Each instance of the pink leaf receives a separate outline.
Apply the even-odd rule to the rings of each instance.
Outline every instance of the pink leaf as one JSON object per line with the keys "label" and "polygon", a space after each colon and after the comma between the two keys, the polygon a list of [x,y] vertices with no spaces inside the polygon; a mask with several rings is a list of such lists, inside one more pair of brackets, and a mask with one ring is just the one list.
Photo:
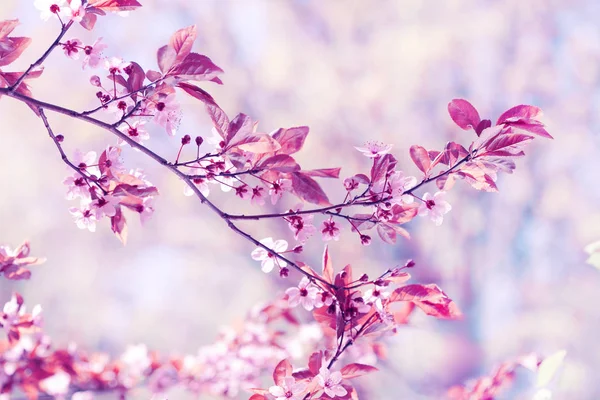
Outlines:
{"label": "pink leaf", "polygon": [[91,12],[86,12],[80,24],[83,27],[87,30],[92,31],[96,23],[97,19],[97,15]]}
{"label": "pink leaf", "polygon": [[481,120],[479,115],[476,109],[467,101],[463,99],[453,99],[448,105],[448,111],[453,121],[460,127],[465,130],[471,129],[475,129],[479,124]]}
{"label": "pink leaf", "polygon": [[505,126],[510,126],[514,130],[520,130],[535,134],[539,136],[545,137],[550,139],[554,139],[545,129],[543,124],[538,121],[534,120],[518,120],[513,122],[505,122]]}
{"label": "pink leaf", "polygon": [[88,5],[92,6],[99,9],[106,11],[130,11],[142,6],[137,0],[88,0]]}
{"label": "pink leaf", "polygon": [[413,161],[418,168],[426,175],[430,169],[431,165],[431,161],[429,157],[429,154],[426,149],[422,147],[417,145],[413,145],[410,149],[410,155]]}
{"label": "pink leaf", "polygon": [[318,374],[321,367],[322,366],[323,354],[320,350],[319,352],[312,353],[310,357],[309,358],[308,365],[309,369],[314,375]]}
{"label": "pink leaf", "polygon": [[325,246],[324,254],[323,255],[322,276],[327,282],[332,283],[333,283],[334,276],[334,272],[332,263],[328,250],[328,246]]}
{"label": "pink leaf", "polygon": [[230,129],[230,122],[228,117],[224,111],[220,108],[210,94],[197,86],[182,82],[179,82],[177,86],[184,90],[187,93],[205,103],[205,107],[212,121],[215,128],[224,140],[225,139]]}
{"label": "pink leaf", "polygon": [[292,366],[286,358],[278,363],[274,370],[273,375],[273,379],[275,384],[280,386],[283,382],[285,377],[291,376],[292,372]]}
{"label": "pink leaf", "polygon": [[191,52],[192,47],[197,35],[197,31],[196,24],[188,27],[181,29],[175,32],[172,36],[169,43],[170,47],[174,49],[176,55],[175,62],[178,63],[182,62]]}
{"label": "pink leaf", "polygon": [[164,75],[172,67],[175,62],[177,55],[174,49],[167,45],[163,45],[157,52],[157,62],[160,70]]}
{"label": "pink leaf", "polygon": [[288,173],[289,172],[295,172],[300,170],[300,167],[292,157],[286,154],[278,154],[268,158],[260,163],[256,168],[262,170],[262,169],[275,170],[275,171]]}
{"label": "pink leaf", "polygon": [[237,148],[243,151],[259,154],[270,153],[277,151],[279,148],[279,143],[275,140],[268,134],[254,134],[244,138],[236,143],[231,145],[230,148]]}
{"label": "pink leaf", "polygon": [[496,136],[485,145],[485,155],[508,156],[519,156],[524,155],[522,148],[528,142],[533,139],[533,137],[525,134],[512,134],[505,134]]}
{"label": "pink leaf", "polygon": [[248,116],[246,114],[240,113],[233,119],[229,125],[225,139],[228,144],[234,137],[238,136],[238,139],[241,139],[250,134],[254,132],[255,122]]}
{"label": "pink leaf", "polygon": [[302,148],[306,138],[309,132],[309,128],[306,126],[300,126],[302,127],[286,128],[281,128],[274,133],[273,136],[281,145],[280,153],[292,154],[298,151]]}
{"label": "pink leaf", "polygon": [[316,181],[304,173],[302,172],[294,172],[291,177],[292,179],[292,187],[297,196],[306,201],[314,204],[323,205],[330,205],[327,195]]}
{"label": "pink leaf", "polygon": [[217,66],[206,56],[195,53],[191,53],[186,56],[184,60],[172,66],[169,70],[166,75],[178,77],[182,79],[201,81],[208,80],[212,80],[224,71]]}
{"label": "pink leaf", "polygon": [[111,219],[111,228],[120,241],[125,245],[127,241],[127,229],[126,220],[123,214],[122,215],[121,207],[117,207],[117,211],[115,215]]}
{"label": "pink leaf", "polygon": [[390,303],[398,301],[410,301],[423,310],[426,314],[445,319],[456,319],[461,317],[462,315],[455,303],[435,284],[422,285],[416,284],[402,286],[394,291],[388,300]]}
{"label": "pink leaf", "polygon": [[389,244],[395,244],[396,242],[396,231],[393,227],[388,224],[384,223],[381,223],[377,224],[377,231],[381,239],[385,242]]}
{"label": "pink leaf", "polygon": [[[142,88],[144,83],[145,77],[145,73],[142,67],[138,64],[132,61],[128,70],[129,72],[127,82],[128,88],[130,92],[136,92]],[[134,101],[136,100],[137,94],[134,94],[133,97]]]}
{"label": "pink leaf", "polygon": [[378,157],[373,159],[373,165],[371,169],[371,182],[377,182],[384,179],[387,175],[389,173],[394,170],[397,163],[397,161],[392,154],[386,154],[382,157]]}
{"label": "pink leaf", "polygon": [[377,368],[369,365],[357,363],[353,363],[345,366],[340,370],[344,379],[349,379],[362,376],[379,370]]}
{"label": "pink leaf", "polygon": [[0,44],[0,66],[4,66],[9,64],[16,60],[23,52],[28,46],[31,42],[31,38],[21,37],[11,37],[3,40]]}
{"label": "pink leaf", "polygon": [[512,118],[521,119],[535,119],[537,117],[542,115],[542,110],[538,107],[527,105],[518,105],[504,112],[497,120],[496,125],[499,125],[506,122],[509,119],[514,119]]}
{"label": "pink leaf", "polygon": [[310,176],[326,178],[332,178],[336,179],[339,178],[340,170],[342,169],[338,168],[326,168],[322,169],[308,170],[302,171],[305,175]]}
{"label": "pink leaf", "polygon": [[17,19],[13,19],[15,20],[5,20],[0,22],[0,40],[2,40],[6,38],[19,24],[19,20]]}

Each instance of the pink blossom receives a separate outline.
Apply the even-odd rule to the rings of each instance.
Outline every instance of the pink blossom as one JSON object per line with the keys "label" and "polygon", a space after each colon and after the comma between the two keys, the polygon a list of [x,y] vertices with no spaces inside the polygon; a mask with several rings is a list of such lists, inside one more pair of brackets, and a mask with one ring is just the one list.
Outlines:
{"label": "pink blossom", "polygon": [[357,291],[353,293],[352,294],[349,299],[349,308],[353,308],[354,309],[359,313],[368,313],[371,309],[371,305],[367,304],[366,303],[362,296],[361,291]]}
{"label": "pink blossom", "polygon": [[99,64],[102,58],[102,53],[108,46],[101,42],[102,38],[98,38],[91,46],[89,45],[84,47],[85,56],[83,60],[82,67],[85,69],[88,65],[92,68],[96,68]]}
{"label": "pink blossom", "polygon": [[76,60],[79,58],[82,42],[78,39],[70,39],[72,40],[68,40],[62,44],[63,51],[65,52],[65,55],[72,59]]}
{"label": "pink blossom", "polygon": [[440,226],[443,221],[443,215],[447,213],[451,210],[451,205],[444,200],[445,192],[440,191],[436,193],[432,197],[430,193],[425,193],[423,196],[423,204],[420,205],[418,212],[418,216],[428,216],[434,222],[436,226]]}
{"label": "pink blossom", "polygon": [[72,163],[80,169],[80,170],[85,171],[92,175],[99,176],[99,171],[96,165],[97,153],[93,151],[90,151],[85,154],[78,149],[76,149],[72,158],[71,159]]}
{"label": "pink blossom", "polygon": [[243,183],[240,185],[235,187],[235,195],[245,200],[251,199],[252,195],[252,190],[247,184]]}
{"label": "pink blossom", "polygon": [[381,306],[383,300],[387,299],[391,294],[390,292],[386,291],[383,287],[375,285],[375,287],[366,291],[363,298],[365,303],[372,303]]}
{"label": "pink blossom", "polygon": [[314,216],[312,213],[307,215],[296,215],[288,217],[288,225],[290,229],[294,232],[294,239],[302,243],[303,243],[316,232],[317,229],[312,223]]}
{"label": "pink blossom", "polygon": [[[134,106],[134,103],[132,99],[128,97],[114,101],[110,101],[105,107],[106,111],[112,115],[120,117],[124,115],[124,114]],[[120,96],[120,92],[121,91],[117,90],[117,97]]]}
{"label": "pink blossom", "polygon": [[66,0],[35,0],[34,5],[37,9],[41,11],[40,17],[46,22],[52,15],[56,15],[61,12],[63,7],[66,7]]}
{"label": "pink blossom", "polygon": [[90,205],[92,212],[95,213],[95,217],[98,221],[105,216],[110,217],[114,216],[116,213],[116,207],[119,203],[119,199],[110,195],[106,195],[93,201]]}
{"label": "pink blossom", "polygon": [[310,311],[314,308],[318,308],[324,305],[321,300],[320,289],[311,283],[307,277],[303,277],[301,281],[299,282],[298,287],[293,287],[286,290],[286,294],[288,295],[288,302],[290,307],[295,307],[300,304],[308,311]]}
{"label": "pink blossom", "polygon": [[279,179],[275,182],[273,182],[269,190],[269,193],[271,197],[271,202],[274,206],[282,196],[285,191],[290,191],[292,187],[291,180],[287,179]]}
{"label": "pink blossom", "polygon": [[82,3],[82,0],[70,0],[68,7],[61,8],[61,14],[66,16],[70,21],[81,22],[86,12],[85,7]]}
{"label": "pink blossom", "polygon": [[392,203],[397,204],[410,204],[414,202],[414,197],[409,194],[403,194],[408,190],[416,186],[417,182],[416,177],[412,176],[407,176],[401,171],[394,171],[388,179],[389,190],[392,197]]}
{"label": "pink blossom", "polygon": [[[141,120],[137,120],[125,126],[124,133],[131,139],[137,143],[141,143],[144,141],[149,139],[149,133],[145,130],[144,126],[146,123],[146,121]],[[119,139],[119,144],[123,145],[127,143],[123,140]]]}
{"label": "pink blossom", "polygon": [[109,73],[113,74],[114,75],[121,74],[125,71],[124,70],[129,64],[128,62],[124,62],[122,58],[116,57],[111,57],[110,59],[106,59],[105,62],[105,69],[109,71]]}
{"label": "pink blossom", "polygon": [[[209,195],[210,191],[208,184],[208,180],[205,178],[196,177],[198,178],[193,178],[192,181],[201,193],[203,195],[206,197]],[[184,187],[184,191],[183,192],[185,196],[194,196],[195,194],[194,190],[186,183]],[[193,171],[192,174],[196,171]]]}
{"label": "pink blossom", "polygon": [[114,173],[123,173],[125,170],[123,157],[122,159],[121,154],[121,149],[113,146],[109,146],[106,151],[105,154],[106,159],[104,163],[104,167],[105,167]]}
{"label": "pink blossom", "polygon": [[391,150],[392,146],[391,144],[385,144],[381,142],[377,141],[367,141],[363,147],[355,147],[359,152],[363,153],[366,157],[373,158],[386,154]]}
{"label": "pink blossom", "polygon": [[90,194],[89,187],[86,180],[80,174],[75,172],[73,175],[69,176],[63,180],[63,184],[68,186],[67,194],[66,198],[69,200],[72,200],[78,197],[85,200],[89,200],[91,198]]}
{"label": "pink blossom", "polygon": [[327,220],[323,221],[322,228],[321,233],[322,231],[322,239],[325,241],[329,241],[333,239],[333,240],[338,241],[339,239],[340,231],[335,222],[333,219],[329,219],[331,220]]}
{"label": "pink blossom", "polygon": [[176,99],[175,93],[171,93],[155,103],[155,108],[154,121],[159,125],[165,128],[170,136],[174,136],[181,120],[181,112],[179,104]]}
{"label": "pink blossom", "polygon": [[[251,258],[257,261],[261,261],[261,268],[263,272],[267,273],[271,272],[276,265],[283,267],[288,264],[284,261],[279,259],[272,253],[261,247],[259,247],[252,251]],[[288,247],[288,243],[284,240],[278,240],[274,241],[270,236],[261,240],[260,243],[267,247],[275,253],[279,254],[286,251]]]}
{"label": "pink blossom", "polygon": [[151,366],[151,360],[146,345],[141,344],[128,347],[124,354],[120,357],[123,367],[119,372],[119,380],[125,387],[131,387],[136,383],[143,378],[143,374]]}
{"label": "pink blossom", "polygon": [[317,382],[323,389],[327,395],[332,398],[345,396],[347,394],[347,390],[340,384],[342,380],[342,375],[340,371],[336,371],[332,373],[326,366],[322,366],[319,371],[319,373],[316,377]]}
{"label": "pink blossom", "polygon": [[142,205],[138,207],[138,211],[140,212],[140,220],[143,226],[152,216],[154,212],[154,198],[152,197],[147,197],[143,199],[143,201]]}
{"label": "pink blossom", "polygon": [[269,389],[269,393],[274,396],[275,396],[276,400],[302,400],[302,395],[307,385],[301,382],[296,383],[295,379],[292,377],[285,377],[283,381],[280,386],[271,386]]}
{"label": "pink blossom", "polygon": [[257,187],[252,188],[251,199],[251,203],[254,205],[264,205],[265,203],[265,190],[264,188],[260,186],[255,186]]}
{"label": "pink blossom", "polygon": [[83,229],[87,229],[91,232],[95,232],[96,226],[96,220],[95,213],[91,210],[86,208],[80,209],[72,206],[69,210],[73,217],[78,228]]}

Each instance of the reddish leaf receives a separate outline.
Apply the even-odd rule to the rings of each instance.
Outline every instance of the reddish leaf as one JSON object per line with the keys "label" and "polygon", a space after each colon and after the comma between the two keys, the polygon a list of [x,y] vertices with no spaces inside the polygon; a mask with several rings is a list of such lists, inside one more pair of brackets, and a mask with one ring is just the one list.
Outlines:
{"label": "reddish leaf", "polygon": [[152,70],[148,70],[146,73],[146,75],[147,79],[153,82],[158,80],[161,79],[162,75],[160,72]]}
{"label": "reddish leaf", "polygon": [[256,124],[250,117],[245,114],[240,113],[231,121],[228,127],[227,133],[224,137],[228,143],[236,136],[241,139],[254,132]]}
{"label": "reddish leaf", "polygon": [[506,122],[505,125],[510,127],[515,130],[520,130],[535,134],[539,136],[545,137],[550,139],[554,139],[545,129],[543,124],[537,121],[533,120],[518,120],[514,122]]}
{"label": "reddish leaf", "polygon": [[481,120],[479,115],[476,109],[467,101],[463,99],[453,99],[448,105],[448,111],[453,121],[460,127],[465,130],[471,129],[475,129],[479,124]]}
{"label": "reddish leaf", "polygon": [[221,136],[225,139],[230,128],[230,122],[228,117],[224,111],[220,108],[210,94],[197,86],[182,82],[179,82],[177,86],[184,90],[187,93],[205,103],[205,107],[212,121],[215,128]]}
{"label": "reddish leaf", "polygon": [[292,154],[298,151],[302,148],[306,138],[309,132],[309,128],[306,126],[303,126],[284,129],[286,128],[281,128],[273,134],[273,138],[277,140],[280,143],[281,147],[279,151],[281,153],[288,154]]}
{"label": "reddish leaf", "polygon": [[414,203],[413,204],[399,205],[397,204],[392,207],[392,216],[389,220],[397,224],[402,224],[406,223],[410,221],[417,215],[418,211],[418,205]]}
{"label": "reddish leaf", "polygon": [[283,382],[285,377],[291,376],[292,372],[292,366],[288,360],[284,359],[278,363],[274,370],[273,375],[273,379],[275,384],[280,386]]}
{"label": "reddish leaf", "polygon": [[454,185],[455,181],[454,175],[452,173],[442,176],[437,179],[436,178],[436,183],[437,187],[441,190],[446,191],[450,190]]}
{"label": "reddish leaf", "polygon": [[19,20],[17,19],[13,19],[15,20],[5,20],[0,22],[0,40],[2,40],[6,38],[19,24]]}
{"label": "reddish leaf", "polygon": [[247,400],[268,400],[266,399],[268,398],[263,395],[258,394],[254,394]]}
{"label": "reddish leaf", "polygon": [[181,29],[175,32],[170,39],[169,45],[175,52],[176,56],[175,63],[179,63],[183,61],[191,52],[192,47],[197,35],[197,31],[196,24],[188,27]]}
{"label": "reddish leaf", "polygon": [[90,12],[86,12],[80,24],[83,27],[87,30],[92,31],[97,21],[97,15],[94,13]]}
{"label": "reddish leaf", "polygon": [[542,115],[542,110],[538,107],[527,105],[519,105],[514,107],[513,107],[503,113],[497,120],[496,125],[500,125],[510,119],[534,119],[537,117]]}
{"label": "reddish leaf", "polygon": [[268,134],[252,134],[254,135],[247,136],[241,140],[230,146],[230,148],[237,148],[243,151],[259,154],[269,153],[273,153],[279,149],[279,143],[275,140]]}
{"label": "reddish leaf", "polygon": [[383,179],[392,171],[393,171],[398,161],[390,154],[386,154],[382,157],[377,157],[373,159],[373,165],[371,169],[371,182],[376,182]]}
{"label": "reddish leaf", "polygon": [[293,189],[297,196],[310,203],[321,205],[330,205],[327,195],[325,193],[318,183],[304,172],[294,172],[291,176]]}
{"label": "reddish leaf", "polygon": [[309,370],[307,369],[303,369],[292,373],[292,376],[297,380],[303,380],[307,379],[312,378],[316,375]]}
{"label": "reddish leaf", "polygon": [[163,45],[157,52],[157,62],[160,70],[164,75],[172,67],[175,62],[177,55],[174,49],[167,45]]}
{"label": "reddish leaf", "polygon": [[413,145],[410,149],[410,155],[413,161],[418,168],[426,175],[430,169],[431,165],[431,161],[428,153],[426,149],[422,147],[417,145]]}
{"label": "reddish leaf", "polygon": [[0,274],[1,272],[7,279],[12,280],[23,280],[30,279],[31,275],[30,270],[18,265],[12,264],[0,270]]}
{"label": "reddish leaf", "polygon": [[396,242],[396,230],[390,225],[386,223],[381,222],[377,224],[377,231],[381,239],[385,242],[389,244],[395,244]]}
{"label": "reddish leaf", "polygon": [[178,77],[182,79],[202,81],[207,80],[211,80],[223,72],[223,70],[217,66],[206,56],[195,53],[191,53],[186,56],[184,60],[172,66],[166,75]]}
{"label": "reddish leaf", "polygon": [[125,245],[127,241],[127,228],[125,216],[122,214],[121,207],[117,207],[117,211],[115,215],[111,219],[111,228],[120,241]]}
{"label": "reddish leaf", "polygon": [[524,155],[522,148],[528,142],[533,139],[533,137],[525,134],[504,134],[496,136],[485,145],[485,151],[484,155],[507,156],[519,156]]}
{"label": "reddish leaf", "polygon": [[319,374],[319,371],[322,365],[323,355],[324,354],[320,351],[318,352],[312,353],[310,357],[309,356],[308,366],[310,371],[315,375]]}
{"label": "reddish leaf", "polygon": [[264,169],[272,170],[286,173],[299,171],[300,167],[293,158],[286,154],[278,154],[268,158],[260,163],[256,168],[261,170]]}
{"label": "reddish leaf", "polygon": [[23,52],[28,46],[31,42],[31,38],[21,37],[11,37],[5,39],[0,42],[0,66],[4,66],[9,64],[16,60]]}
{"label": "reddish leaf", "polygon": [[339,177],[340,172],[341,168],[326,168],[322,169],[308,170],[302,171],[305,175],[317,177],[338,179]]}
{"label": "reddish leaf", "polygon": [[334,272],[332,263],[328,250],[328,246],[325,246],[324,255],[323,253],[322,272],[322,276],[327,282],[332,283],[333,283],[334,276]]}
{"label": "reddish leaf", "polygon": [[106,11],[130,11],[142,6],[137,0],[88,0],[88,5],[92,6],[99,9]]}
{"label": "reddish leaf", "polygon": [[[128,76],[127,82],[128,88],[130,92],[136,92],[142,88],[144,83],[145,77],[145,73],[142,67],[138,64],[131,61],[129,69],[130,72]],[[135,101],[137,94],[133,94],[133,100]]]}
{"label": "reddish leaf", "polygon": [[350,379],[368,374],[379,370],[377,368],[369,365],[357,363],[353,363],[345,366],[341,369],[342,377],[345,379]]}
{"label": "reddish leaf", "polygon": [[445,319],[453,319],[460,318],[462,315],[455,303],[435,284],[421,285],[417,284],[413,284],[397,288],[391,295],[388,300],[390,303],[398,301],[412,301],[415,305],[423,310],[426,314]]}

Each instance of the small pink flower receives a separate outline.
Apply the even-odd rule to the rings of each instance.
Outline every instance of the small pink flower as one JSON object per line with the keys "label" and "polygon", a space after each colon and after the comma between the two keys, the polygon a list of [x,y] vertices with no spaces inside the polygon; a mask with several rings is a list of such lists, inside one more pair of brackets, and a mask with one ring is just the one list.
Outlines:
{"label": "small pink flower", "polygon": [[312,223],[314,216],[315,215],[310,214],[306,215],[297,215],[288,217],[288,225],[290,229],[294,232],[294,239],[302,243],[303,243],[315,233],[317,229]]}
{"label": "small pink flower", "polygon": [[90,151],[84,154],[78,149],[76,149],[73,156],[71,160],[73,164],[83,171],[94,174],[98,171],[95,165],[96,163],[97,153],[93,151]]}
{"label": "small pink flower", "polygon": [[347,394],[347,390],[340,384],[342,380],[342,375],[340,371],[332,372],[324,366],[322,366],[319,371],[319,374],[316,376],[317,382],[323,389],[327,395],[332,398],[345,396]]}
{"label": "small pink flower", "polygon": [[176,99],[175,93],[172,93],[156,102],[154,108],[154,121],[161,126],[165,128],[170,136],[174,136],[181,120],[181,112],[179,104]]}
{"label": "small pink flower", "polygon": [[71,378],[69,374],[61,370],[60,370],[49,377],[42,380],[39,383],[40,388],[49,395],[58,397],[59,398],[65,398],[61,396],[68,394],[69,388]]}
{"label": "small pink flower", "polygon": [[61,14],[66,16],[70,21],[81,22],[86,12],[85,7],[82,3],[82,0],[71,0],[69,6],[61,8]]}
{"label": "small pink flower", "polygon": [[123,157],[122,159],[121,155],[121,149],[113,146],[109,146],[106,151],[106,159],[104,162],[104,166],[113,173],[123,173],[125,170]]}
{"label": "small pink flower", "polygon": [[439,192],[435,193],[432,197],[430,193],[425,193],[423,196],[423,202],[420,206],[418,212],[418,216],[428,216],[434,222],[436,226],[440,226],[443,221],[443,216],[450,211],[452,207],[448,202],[444,200],[445,192]]}
{"label": "small pink flower", "polygon": [[381,306],[383,300],[387,299],[391,294],[390,292],[386,291],[383,287],[375,285],[375,287],[366,291],[363,298],[365,303],[372,303]]}
{"label": "small pink flower", "polygon": [[303,398],[302,395],[307,385],[301,382],[296,383],[295,379],[292,377],[285,377],[283,381],[280,386],[271,386],[269,389],[269,393],[274,396],[275,396],[275,400],[300,400]]}
{"label": "small pink flower", "polygon": [[272,183],[270,188],[269,193],[271,197],[271,202],[274,206],[282,196],[285,191],[290,191],[292,187],[291,180],[287,179],[278,179],[277,181]]}
{"label": "small pink flower", "polygon": [[322,237],[324,241],[329,241],[333,239],[333,240],[338,241],[339,239],[340,231],[335,222],[332,219],[323,221],[322,230],[321,229],[322,235]]}
{"label": "small pink flower", "polygon": [[52,15],[56,15],[61,13],[63,7],[65,7],[66,1],[64,0],[35,0],[34,5],[37,9],[41,11],[40,17],[46,22]]}
{"label": "small pink flower", "polygon": [[[137,120],[129,125],[125,125],[124,133],[131,139],[137,143],[141,143],[144,141],[149,139],[149,133],[145,130],[144,126],[147,122],[142,120]],[[127,143],[123,140],[119,140],[119,144],[124,145]]]}
{"label": "small pink flower", "polygon": [[265,190],[264,188],[260,186],[255,186],[257,187],[252,188],[251,199],[251,203],[254,205],[264,205],[265,203]]}
{"label": "small pink flower", "polygon": [[[201,193],[203,195],[206,197],[209,195],[210,191],[208,184],[208,180],[205,178],[193,178],[192,181]],[[194,190],[186,183],[185,182],[184,191],[185,192],[183,192],[185,196],[194,196],[195,194]],[[194,174],[196,172],[194,171],[190,173]]]}
{"label": "small pink flower", "polygon": [[82,43],[80,40],[76,39],[70,39],[72,40],[68,40],[62,44],[63,51],[65,52],[65,55],[72,59],[77,60],[79,57]]}
{"label": "small pink flower", "polygon": [[96,220],[99,220],[105,216],[110,217],[114,216],[116,213],[116,207],[119,203],[119,199],[110,195],[106,195],[93,201],[90,205],[92,212],[94,212]]}
{"label": "small pink flower", "polygon": [[349,308],[351,308],[355,309],[358,313],[363,313],[361,314],[368,313],[371,309],[371,305],[367,304],[366,303],[362,296],[361,292],[360,291],[356,291],[350,296],[349,303]]}
{"label": "small pink flower", "polygon": [[105,69],[107,69],[112,75],[122,74],[124,70],[129,64],[130,63],[124,62],[122,58],[114,57],[105,60]]}
{"label": "small pink flower", "polygon": [[358,151],[362,153],[367,157],[371,158],[375,158],[388,153],[392,149],[392,145],[383,143],[378,141],[367,141],[363,147],[355,147]]}
{"label": "small pink flower", "polygon": [[252,189],[246,184],[244,183],[239,186],[234,187],[236,196],[240,197],[242,199],[247,200],[251,198],[252,194]]}
{"label": "small pink flower", "polygon": [[295,307],[300,304],[308,311],[310,311],[314,308],[318,308],[324,305],[321,299],[320,289],[311,283],[307,277],[303,277],[301,281],[299,282],[298,287],[294,287],[287,289],[285,293],[288,295],[288,301],[289,307]]}
{"label": "small pink flower", "polygon": [[407,176],[401,171],[396,171],[388,178],[388,189],[392,197],[392,202],[396,204],[404,203],[405,204],[410,204],[414,202],[414,197],[409,194],[405,194],[403,193],[417,185],[417,181],[416,177],[411,176]]}
{"label": "small pink flower", "polygon": [[96,68],[99,64],[102,58],[102,53],[108,46],[101,42],[102,38],[98,38],[92,45],[85,46],[83,51],[85,54],[82,65],[84,69],[88,66],[92,68]]}
{"label": "small pink flower", "polygon": [[63,180],[63,184],[68,185],[67,195],[66,197],[68,200],[72,200],[76,198],[81,198],[85,200],[89,200],[91,198],[90,194],[89,187],[86,180],[78,173],[74,173],[73,175],[69,176]]}
{"label": "small pink flower", "polygon": [[143,199],[143,202],[141,206],[138,206],[138,211],[140,214],[140,220],[143,226],[152,216],[154,212],[154,198],[152,197],[147,197]]}
{"label": "small pink flower", "polygon": [[73,216],[76,224],[78,228],[83,229],[87,229],[91,232],[95,232],[96,226],[96,221],[95,214],[92,210],[84,208],[85,209],[81,209],[74,207],[68,209]]}
{"label": "small pink flower", "polygon": [[[261,268],[263,272],[268,273],[272,271],[276,264],[280,267],[285,267],[287,263],[279,259],[272,253],[259,246],[251,254],[252,260],[261,261]],[[274,241],[270,236],[261,240],[260,243],[267,247],[275,253],[279,254],[286,251],[288,247],[288,243],[284,240],[278,240]]]}

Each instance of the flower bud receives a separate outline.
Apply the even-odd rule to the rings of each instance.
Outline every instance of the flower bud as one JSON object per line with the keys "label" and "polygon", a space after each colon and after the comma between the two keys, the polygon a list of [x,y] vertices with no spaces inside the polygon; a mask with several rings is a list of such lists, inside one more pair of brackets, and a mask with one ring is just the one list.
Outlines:
{"label": "flower bud", "polygon": [[289,269],[286,267],[282,267],[279,272],[281,278],[287,278],[289,275]]}
{"label": "flower bud", "polygon": [[93,75],[90,79],[91,86],[92,85],[97,87],[101,86],[101,80],[99,76],[95,75]]}
{"label": "flower bud", "polygon": [[64,140],[64,136],[62,134],[58,134],[57,136],[56,134],[56,140],[58,143],[62,143]]}
{"label": "flower bud", "polygon": [[197,146],[201,146],[201,145],[203,142],[203,138],[201,136],[197,136],[195,139],[195,141]]}
{"label": "flower bud", "polygon": [[189,134],[188,136],[187,133],[182,139],[181,141],[182,145],[186,145],[190,143],[191,142],[191,138]]}

